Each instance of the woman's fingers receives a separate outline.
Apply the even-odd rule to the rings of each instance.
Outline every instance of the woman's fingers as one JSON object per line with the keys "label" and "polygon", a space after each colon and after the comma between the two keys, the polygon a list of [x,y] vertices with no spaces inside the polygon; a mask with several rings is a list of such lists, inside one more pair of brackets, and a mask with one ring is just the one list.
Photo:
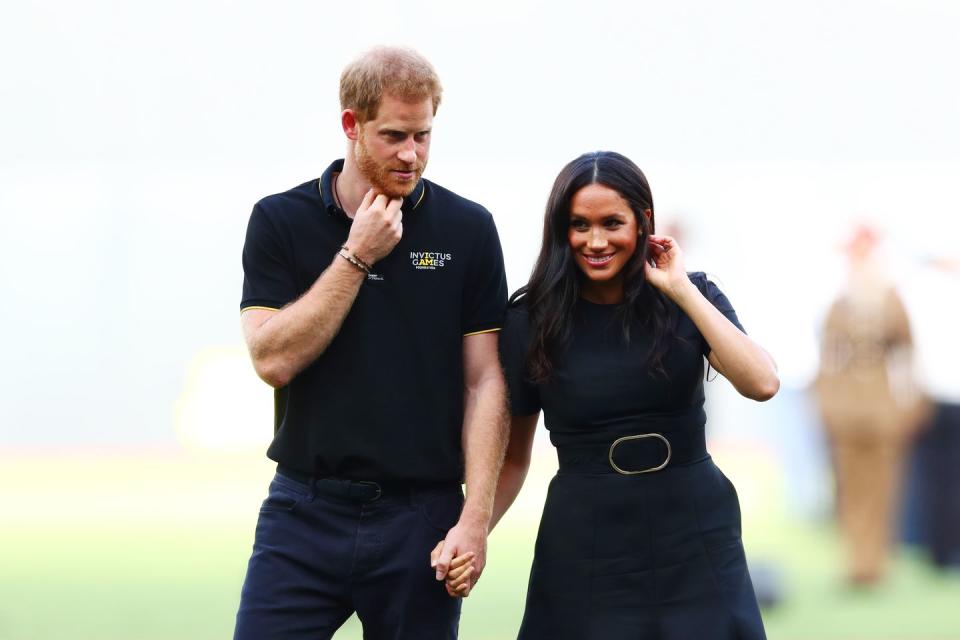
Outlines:
{"label": "woman's fingers", "polygon": [[449,582],[458,582],[460,577],[470,568],[474,565],[467,565],[457,569],[449,571],[445,579]]}
{"label": "woman's fingers", "polygon": [[464,598],[468,596],[472,588],[468,582],[458,589],[454,589],[447,585],[446,586],[446,590],[449,596],[459,598]]}
{"label": "woman's fingers", "polygon": [[452,560],[451,559],[450,568],[451,570],[465,565],[471,561],[475,557],[475,553],[471,551],[456,557]]}
{"label": "woman's fingers", "polygon": [[660,236],[652,235],[648,237],[649,245],[654,249],[656,255],[668,252],[677,245],[674,240],[667,236]]}
{"label": "woman's fingers", "polygon": [[475,565],[468,565],[458,570],[456,574],[450,573],[448,575],[447,581],[451,586],[456,587],[468,580],[475,572]]}
{"label": "woman's fingers", "polygon": [[446,580],[448,588],[458,592],[462,591],[462,587],[467,586],[472,586],[472,577],[475,572],[475,567],[471,565],[464,570],[462,574],[455,578]]}
{"label": "woman's fingers", "polygon": [[451,561],[447,576],[448,581],[456,580],[458,578],[469,568],[474,565],[470,564],[475,555],[472,551],[456,557]]}

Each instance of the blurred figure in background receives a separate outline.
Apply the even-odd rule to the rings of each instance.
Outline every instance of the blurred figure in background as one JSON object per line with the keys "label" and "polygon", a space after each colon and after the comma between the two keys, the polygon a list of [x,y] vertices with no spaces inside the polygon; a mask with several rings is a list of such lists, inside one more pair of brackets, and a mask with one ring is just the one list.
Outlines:
{"label": "blurred figure in background", "polygon": [[853,585],[872,585],[882,578],[893,532],[893,522],[906,446],[923,417],[924,403],[913,374],[911,330],[904,304],[876,258],[878,237],[874,229],[861,224],[845,247],[849,264],[848,281],[828,311],[822,335],[820,369],[813,387],[831,446],[836,486],[839,524],[848,549],[848,578]]}

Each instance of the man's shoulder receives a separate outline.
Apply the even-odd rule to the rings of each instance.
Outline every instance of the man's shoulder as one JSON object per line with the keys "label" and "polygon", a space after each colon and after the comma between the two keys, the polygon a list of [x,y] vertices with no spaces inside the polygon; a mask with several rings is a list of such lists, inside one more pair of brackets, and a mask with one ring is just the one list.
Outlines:
{"label": "man's shoulder", "polygon": [[272,217],[277,216],[292,215],[302,211],[313,211],[321,202],[318,179],[313,179],[288,190],[263,197],[255,204],[254,211],[259,210]]}

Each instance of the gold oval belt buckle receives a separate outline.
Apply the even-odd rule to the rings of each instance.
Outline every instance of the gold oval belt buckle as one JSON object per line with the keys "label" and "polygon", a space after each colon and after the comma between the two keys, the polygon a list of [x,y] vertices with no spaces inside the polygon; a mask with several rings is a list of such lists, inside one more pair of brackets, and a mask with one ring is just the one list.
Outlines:
{"label": "gold oval belt buckle", "polygon": [[[618,473],[624,475],[631,475],[655,472],[664,469],[670,461],[672,455],[672,451],[670,443],[667,438],[658,433],[641,434],[621,437],[614,441],[610,446],[608,454],[609,465]],[[666,447],[666,458],[661,464],[657,466],[639,470],[625,470],[621,468],[615,463],[613,458],[616,447],[623,442],[631,440],[643,439],[645,438],[657,438],[663,441]]]}

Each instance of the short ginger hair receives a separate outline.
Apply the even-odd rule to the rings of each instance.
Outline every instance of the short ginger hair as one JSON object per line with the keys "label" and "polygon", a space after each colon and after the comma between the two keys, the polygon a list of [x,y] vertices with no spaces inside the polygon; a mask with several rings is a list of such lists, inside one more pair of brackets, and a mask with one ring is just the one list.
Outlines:
{"label": "short ginger hair", "polygon": [[340,84],[340,101],[342,110],[351,109],[355,111],[361,124],[375,118],[383,95],[387,93],[403,100],[420,100],[431,97],[434,116],[441,101],[442,88],[438,75],[428,60],[415,51],[406,48],[381,46],[367,51],[346,66],[341,75]]}

